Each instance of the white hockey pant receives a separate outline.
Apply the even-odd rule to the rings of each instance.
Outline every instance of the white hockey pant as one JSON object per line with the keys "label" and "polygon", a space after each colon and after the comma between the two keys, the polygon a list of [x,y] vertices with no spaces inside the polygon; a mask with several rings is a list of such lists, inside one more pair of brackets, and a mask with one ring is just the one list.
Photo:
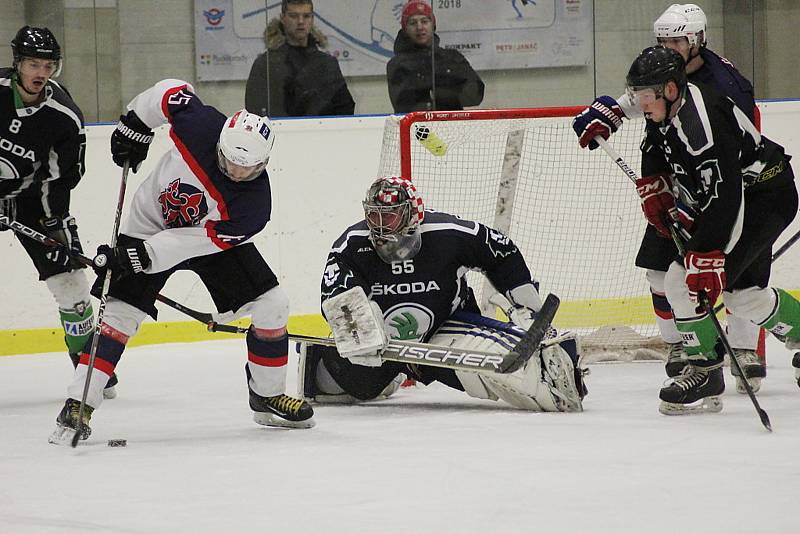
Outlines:
{"label": "white hockey pant", "polygon": [[[575,339],[575,334],[569,334],[549,340],[546,347],[533,355],[523,368],[511,374],[478,373],[466,371],[455,371],[467,394],[476,398],[495,400],[500,399],[515,407],[527,410],[551,412],[562,411],[582,411],[581,399],[575,383],[574,365],[565,350],[558,345],[559,341]],[[458,328],[453,328],[453,323],[449,321],[428,341],[432,344],[487,351],[495,351],[501,354],[509,351],[518,338],[505,333],[499,333],[488,328],[455,323]]]}

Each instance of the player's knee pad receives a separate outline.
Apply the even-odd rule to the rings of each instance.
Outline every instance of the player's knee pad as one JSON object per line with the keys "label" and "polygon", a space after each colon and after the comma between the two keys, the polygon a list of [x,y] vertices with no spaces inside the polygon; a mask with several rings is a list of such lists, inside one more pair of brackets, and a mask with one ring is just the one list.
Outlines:
{"label": "player's knee pad", "polygon": [[253,326],[262,329],[275,329],[285,327],[288,321],[289,313],[289,300],[287,295],[279,285],[262,294],[250,304],[249,309]]}
{"label": "player's knee pad", "polygon": [[90,301],[89,296],[89,285],[83,270],[76,270],[57,274],[46,279],[45,282],[49,290],[58,304],[59,308],[66,309],[74,308],[76,303],[87,303]]}
{"label": "player's knee pad", "polygon": [[723,292],[723,299],[726,307],[731,313],[739,318],[748,320],[754,322],[762,322],[768,318],[774,309],[776,300],[774,291],[768,288],[751,287],[746,289],[727,292]]}
{"label": "player's knee pad", "polygon": [[103,317],[103,322],[115,330],[122,333],[129,338],[136,334],[142,322],[146,316],[145,312],[121,300],[111,297],[107,301]]}

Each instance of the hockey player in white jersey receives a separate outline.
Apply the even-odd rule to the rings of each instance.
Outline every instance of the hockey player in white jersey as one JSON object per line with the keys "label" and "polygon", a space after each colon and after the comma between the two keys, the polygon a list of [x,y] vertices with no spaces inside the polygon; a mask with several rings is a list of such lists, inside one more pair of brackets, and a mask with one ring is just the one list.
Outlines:
{"label": "hockey player in white jersey", "polygon": [[[234,318],[249,315],[253,321],[246,338],[248,360],[245,366],[250,404],[256,423],[271,426],[306,428],[313,426],[313,410],[306,402],[284,395],[288,346],[287,329],[289,303],[276,277],[250,239],[265,227],[271,214],[270,183],[265,169],[276,137],[269,120],[242,110],[228,118],[200,101],[190,84],[177,80],[164,80],[132,99],[111,138],[113,160],[121,166],[127,161],[135,172],[145,158],[156,127],[169,123],[174,147],[161,157],[153,171],[137,190],[115,248],[102,244],[94,261],[99,277],[92,291],[97,294],[107,268],[112,271],[112,279],[81,427],[82,440],[90,435],[89,420],[102,401],[102,387],[118,363],[128,340],[135,335],[146,315],[156,318],[155,298],[170,276],[177,270],[191,270],[201,278],[220,312],[233,312]],[[87,372],[89,340],[68,390],[68,398],[57,419],[57,429],[50,441],[61,442],[78,428],[78,411]]]}
{"label": "hockey player in white jersey", "polygon": [[[521,253],[507,236],[486,226],[445,213],[424,210],[422,200],[409,180],[382,176],[369,187],[363,205],[366,218],[347,229],[332,245],[321,283],[322,309],[335,329],[336,322],[331,317],[341,302],[350,307],[350,295],[363,289],[369,300],[364,308],[375,315],[375,328],[387,338],[425,342],[437,345],[507,352],[525,331],[512,325],[482,317],[465,275],[469,270],[480,270],[515,307],[509,313],[521,329],[527,329],[542,304],[534,281]],[[314,346],[307,351],[304,377],[305,395],[318,401],[369,400],[392,393],[402,373],[426,384],[437,381],[481,399],[502,400],[518,408],[536,411],[581,411],[585,391],[578,363],[579,351],[575,337],[569,334],[533,355],[524,368],[509,374],[483,374],[381,360],[382,343],[369,354],[350,352],[337,338],[337,348]]]}

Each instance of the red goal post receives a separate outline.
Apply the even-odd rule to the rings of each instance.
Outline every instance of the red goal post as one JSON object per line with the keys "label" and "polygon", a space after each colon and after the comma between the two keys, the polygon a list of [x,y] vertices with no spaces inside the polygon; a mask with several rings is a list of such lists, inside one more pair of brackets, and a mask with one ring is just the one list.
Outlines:
{"label": "red goal post", "polygon": [[[544,294],[554,291],[563,301],[555,324],[582,332],[587,347],[594,352],[608,351],[612,356],[635,357],[652,356],[650,349],[663,350],[663,344],[658,337],[644,270],[633,266],[645,224],[633,186],[603,152],[581,149],[571,125],[572,119],[583,107],[416,112],[386,118],[379,173],[409,178],[416,184],[427,207],[479,221],[508,234],[523,253]],[[609,140],[634,169],[640,165],[639,144],[643,134],[643,120],[633,120],[627,123]],[[479,275],[469,274],[470,283],[483,306],[492,290]]]}

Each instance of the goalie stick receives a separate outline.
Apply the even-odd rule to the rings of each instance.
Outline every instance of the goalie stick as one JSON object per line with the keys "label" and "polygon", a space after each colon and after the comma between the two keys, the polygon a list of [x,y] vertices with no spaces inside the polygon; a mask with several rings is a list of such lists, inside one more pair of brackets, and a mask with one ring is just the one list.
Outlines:
{"label": "goalie stick", "polygon": [[[539,347],[561,302],[555,295],[549,294],[534,322],[511,352],[504,354],[472,350],[465,350],[408,341],[392,340],[382,355],[382,359],[405,363],[426,365],[478,372],[482,371],[502,373],[511,373],[522,367]],[[156,299],[166,305],[205,324],[209,331],[242,334],[246,334],[249,329],[238,326],[218,323],[212,314],[191,309],[161,294],[157,294]],[[0,216],[0,223],[23,235],[27,236],[45,245],[67,249],[73,258],[85,265],[93,266],[92,260],[84,255],[71,250],[67,246],[16,221],[10,221],[7,216]],[[289,338],[296,341],[328,345],[335,345],[332,339],[290,334]]]}
{"label": "goalie stick", "polygon": [[[699,301],[704,311],[710,316],[718,336],[733,366],[742,377],[746,376],[736,358],[725,333],[716,315],[719,310],[715,309],[705,293],[702,290],[699,294]],[[605,152],[635,184],[637,178],[636,173],[631,169],[620,155],[600,135],[593,138]],[[741,381],[759,417],[762,424],[768,431],[772,432],[771,422],[767,413],[761,407],[748,380]],[[685,255],[684,241],[673,224],[668,224],[673,241],[681,256]],[[786,244],[790,245],[797,239],[793,238]],[[782,251],[789,247],[782,247]]]}

